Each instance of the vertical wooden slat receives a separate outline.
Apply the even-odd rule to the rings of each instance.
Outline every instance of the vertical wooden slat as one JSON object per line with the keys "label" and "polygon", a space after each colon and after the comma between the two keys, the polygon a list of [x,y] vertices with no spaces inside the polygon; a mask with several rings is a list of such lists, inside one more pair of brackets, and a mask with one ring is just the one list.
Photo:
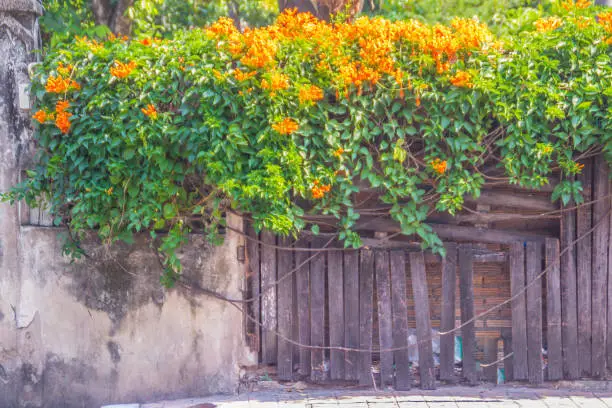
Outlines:
{"label": "vertical wooden slat", "polygon": [[[343,289],[344,285],[343,278],[343,256],[342,251],[333,251],[328,253],[328,296],[329,318],[329,324],[330,346],[335,347],[343,347],[345,334],[344,327],[344,306]],[[331,379],[344,379],[345,375],[345,364],[344,351],[331,349],[330,354],[330,375]]]}
{"label": "vertical wooden slat", "polygon": [[476,363],[475,353],[477,348],[475,333],[474,322],[465,324],[474,317],[474,298],[473,275],[473,252],[471,244],[461,244],[458,248],[458,259],[460,278],[460,295],[461,321],[463,326],[461,330],[463,342],[463,377],[467,380],[469,384],[475,384],[477,380]]}
{"label": "vertical wooden slat", "polygon": [[598,155],[595,159],[593,171],[594,175],[593,195],[598,201],[593,206],[593,224],[595,228],[593,232],[592,304],[592,376],[599,378],[606,376],[606,327],[608,306],[607,301],[608,253],[610,244],[609,239],[609,200],[604,199],[608,194],[608,167],[603,155]]}
{"label": "vertical wooden slat", "polygon": [[540,384],[543,382],[542,359],[542,284],[541,279],[537,277],[542,271],[542,249],[540,243],[532,242],[527,242],[526,255],[526,285],[529,285],[526,291],[527,317],[528,366],[529,382],[533,384]]}
{"label": "vertical wooden slat", "polygon": [[513,357],[513,380],[528,380],[527,350],[526,311],[525,294],[520,292],[524,290],[525,284],[525,275],[524,250],[523,243],[519,242],[511,243],[510,250],[510,256],[509,260],[510,266],[511,294],[513,298],[512,305],[512,335]]}
{"label": "vertical wooden slat", "polygon": [[[565,251],[561,257],[561,290],[562,312],[562,337],[563,359],[563,367],[564,379],[575,379],[579,377],[580,373],[580,367],[578,361],[577,324],[577,301],[576,264],[574,242],[576,237],[575,230],[576,213],[575,210],[567,210],[562,213],[560,242],[562,251]],[[568,207],[574,206],[573,202],[569,202]]]}
{"label": "vertical wooden slat", "polygon": [[547,283],[546,288],[547,292],[546,296],[547,302],[547,334],[548,356],[548,380],[553,381],[563,379],[562,346],[561,319],[561,297],[559,255],[559,239],[547,238],[545,242],[546,250]]}
{"label": "vertical wooden slat", "polygon": [[261,301],[262,327],[262,364],[272,364],[276,363],[277,353],[277,338],[276,334],[277,326],[277,288],[276,284],[277,276],[277,264],[276,249],[273,247],[276,243],[276,236],[268,231],[261,232],[261,268],[260,266],[262,296]]}
{"label": "vertical wooden slat", "polygon": [[[612,368],[612,312],[608,312],[607,317],[607,366]],[[612,305],[612,245],[609,245],[608,250],[608,279],[607,296],[608,306]],[[609,234],[612,238],[612,214],[609,218]],[[612,193],[612,182],[610,182],[608,187],[608,191]],[[608,205],[612,205],[611,199],[608,199],[609,201]]]}
{"label": "vertical wooden slat", "polygon": [[[325,346],[325,257],[325,252],[321,252],[310,261],[310,308],[311,330],[311,346],[316,346],[321,347]],[[326,372],[324,364],[324,349],[311,349],[311,381],[324,381],[326,378]],[[312,243],[312,248],[323,248],[324,242],[320,237],[316,237]]]}
{"label": "vertical wooden slat", "polygon": [[[485,364],[491,364],[497,361],[497,347],[498,339],[495,337],[489,337],[484,340],[484,356]],[[497,383],[497,364],[494,364],[487,367],[483,367],[483,376],[486,381],[493,383]]]}
{"label": "vertical wooden slat", "polygon": [[[591,283],[592,241],[592,235],[589,236],[577,242],[576,247],[577,277],[577,318],[578,329],[577,334],[579,361],[579,365],[582,376],[591,376]],[[577,236],[581,236],[588,232],[592,226],[592,209],[591,205],[582,205],[577,210]],[[582,182],[584,199],[587,203],[592,200],[592,159],[587,159],[584,163],[584,167],[577,179]]]}
{"label": "vertical wooden slat", "polygon": [[260,326],[261,321],[260,298],[260,256],[259,235],[257,234],[252,226],[248,226],[247,233],[249,239],[247,239],[247,250],[249,270],[248,282],[250,283],[252,300],[251,305],[251,309],[252,315],[255,321],[252,324],[252,337],[250,340],[250,344],[253,350],[260,354],[261,349]]}
{"label": "vertical wooden slat", "polygon": [[371,352],[372,346],[372,327],[373,305],[373,280],[374,258],[372,251],[368,249],[363,249],[360,253],[359,288],[359,317],[360,323],[359,348],[367,351],[361,351],[359,357],[359,365],[358,372],[360,385],[372,385],[371,367],[372,361],[372,356]]}
{"label": "vertical wooden slat", "polygon": [[[278,342],[277,367],[277,375],[280,380],[293,380],[293,345],[285,339],[292,339],[293,331],[293,274],[289,272],[293,269],[293,252],[288,250],[278,250],[278,269],[277,267],[279,281],[277,290],[278,294],[277,304],[278,308],[277,314],[279,335]],[[279,238],[279,245],[289,248],[292,242],[287,238]]]}
{"label": "vertical wooden slat", "polygon": [[[441,319],[440,328],[441,332],[449,332],[455,328],[456,315],[456,278],[457,256],[457,247],[455,243],[445,243],[446,255],[442,262],[442,296]],[[454,344],[455,332],[447,335],[441,335],[440,340],[440,379],[449,381],[455,379],[454,368]]]}
{"label": "vertical wooden slat", "polygon": [[405,260],[405,255],[403,250],[395,250],[390,252],[390,263],[392,287],[393,338],[393,348],[398,348],[394,352],[395,374],[395,390],[409,390],[412,382],[409,359],[408,344],[407,292]]}
{"label": "vertical wooden slat", "polygon": [[423,252],[413,252],[409,255],[415,310],[416,327],[419,355],[419,370],[422,389],[435,389],[435,377],[431,337],[431,325],[427,284]]}
{"label": "vertical wooden slat", "polygon": [[[308,252],[296,250],[295,254],[297,297],[298,339],[299,343],[303,345],[310,345],[310,290],[309,286],[310,274],[310,263],[306,260],[312,255]],[[310,376],[311,366],[311,352],[309,348],[304,347],[300,347],[299,352],[299,374],[303,376]],[[305,239],[301,237],[296,244],[296,248],[309,248],[309,242]]]}
{"label": "vertical wooden slat", "polygon": [[[344,256],[344,289],[345,319],[344,323],[345,331],[345,335],[344,339],[346,347],[357,349],[360,347],[359,338],[359,332],[360,328],[359,319],[359,309],[360,305],[359,298],[359,251],[345,251]],[[345,376],[346,380],[358,380],[358,370],[359,352],[353,351],[345,352]]]}
{"label": "vertical wooden slat", "polygon": [[[505,357],[513,353],[512,340],[512,328],[502,328],[501,333],[502,338],[503,342],[503,351]],[[512,381],[514,377],[513,362],[513,357],[511,356],[506,358],[503,362],[504,368],[504,372],[506,381]]]}
{"label": "vertical wooden slat", "polygon": [[[389,273],[389,255],[387,250],[375,251],[375,266],[378,313],[378,329],[380,350],[391,349],[393,344],[392,329],[391,292]],[[393,383],[393,351],[384,352],[380,351],[380,371],[381,387]]]}

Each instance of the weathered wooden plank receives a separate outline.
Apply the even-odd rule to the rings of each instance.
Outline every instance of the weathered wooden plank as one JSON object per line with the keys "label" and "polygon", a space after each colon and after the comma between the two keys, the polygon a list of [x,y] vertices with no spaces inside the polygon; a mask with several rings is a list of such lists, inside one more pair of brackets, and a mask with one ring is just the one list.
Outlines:
{"label": "weathered wooden plank", "polygon": [[527,337],[526,318],[527,320],[525,294],[520,292],[524,290],[525,284],[525,260],[524,247],[522,242],[515,242],[510,247],[510,261],[509,263],[510,271],[512,303],[512,334],[513,356],[513,380],[528,380],[527,348]]}
{"label": "weathered wooden plank", "polygon": [[610,244],[609,239],[609,200],[603,200],[608,194],[608,166],[602,154],[595,158],[593,171],[594,175],[593,193],[594,199],[603,199],[595,203],[593,209],[593,225],[595,229],[593,233],[593,252],[592,259],[593,265],[592,278],[592,375],[597,378],[602,378],[606,376],[606,329],[608,305],[607,301],[608,253]]}
{"label": "weathered wooden plank", "polygon": [[261,264],[260,268],[262,295],[261,299],[262,339],[262,364],[275,364],[277,356],[277,338],[276,334],[277,328],[277,287],[275,283],[277,279],[277,264],[276,249],[272,246],[276,244],[276,236],[272,233],[264,230],[261,234]]}
{"label": "weathered wooden plank", "polygon": [[[298,342],[303,345],[310,345],[310,290],[309,286],[310,274],[310,264],[307,260],[312,254],[299,250],[295,252],[296,275],[297,299],[298,337]],[[301,376],[310,376],[311,368],[311,352],[309,348],[304,347],[300,347],[299,352],[299,369],[298,371]],[[300,238],[296,244],[296,248],[309,248],[309,243],[305,238]]]}
{"label": "weathered wooden plank", "polygon": [[562,336],[561,327],[561,295],[559,247],[559,240],[551,238],[546,240],[545,246],[547,274],[546,296],[547,302],[547,334],[548,356],[548,381],[554,381],[559,380],[563,378]]}
{"label": "weathered wooden plank", "polygon": [[[577,379],[580,375],[580,367],[578,361],[577,324],[577,295],[576,272],[576,265],[574,241],[576,237],[575,228],[576,214],[575,210],[568,210],[563,212],[561,222],[561,232],[560,236],[561,250],[565,251],[561,257],[561,291],[562,313],[562,337],[563,359],[563,369],[564,379]],[[568,207],[574,206],[573,202],[569,202]]]}
{"label": "weathered wooden plank", "polygon": [[390,251],[390,263],[392,287],[393,338],[393,348],[398,348],[394,352],[395,374],[395,390],[408,390],[411,388],[412,378],[410,368],[408,346],[407,288],[406,275],[406,270],[405,266],[406,262],[404,252],[399,250]]}
{"label": "weathered wooden plank", "polygon": [[[378,323],[379,344],[381,350],[391,349],[393,345],[393,339],[392,334],[393,330],[392,323],[391,296],[391,284],[389,274],[389,254],[387,250],[379,250],[375,252],[375,273],[376,279]],[[393,351],[384,352],[380,351],[380,372],[381,386],[393,384],[393,379],[394,375],[393,368]]]}
{"label": "weathered wooden plank", "polygon": [[[328,253],[328,296],[329,318],[329,324],[330,346],[335,347],[343,347],[345,342],[344,317],[344,295],[343,290],[344,286],[343,267],[343,256],[342,251],[333,251]],[[331,379],[344,379],[345,375],[345,360],[344,351],[331,349],[330,354],[330,375]]]}
{"label": "weathered wooden plank", "polygon": [[[279,280],[277,291],[277,302],[278,308],[277,313],[279,337],[278,339],[277,370],[278,379],[288,381],[293,379],[293,345],[285,339],[292,339],[293,333],[293,275],[291,272],[293,268],[293,251],[282,250],[277,253],[278,259],[277,271]],[[291,240],[287,238],[279,238],[279,245],[286,247],[291,246]]]}
{"label": "weathered wooden plank", "polygon": [[[344,340],[346,348],[352,348],[357,349],[360,347],[359,336],[360,327],[359,316],[359,310],[360,306],[359,299],[359,251],[349,251],[344,253],[344,302],[345,306],[344,313],[345,318],[344,323],[345,332]],[[345,353],[345,380],[358,380],[358,370],[359,352],[353,351],[349,351]]]}
{"label": "weathered wooden plank", "polygon": [[543,380],[542,353],[542,285],[541,278],[537,277],[542,271],[542,247],[540,243],[528,242],[526,250],[526,285],[529,285],[526,291],[527,319],[528,366],[529,383],[533,384],[541,384]]}
{"label": "weathered wooden plank", "polygon": [[[607,318],[607,366],[612,369],[612,313],[608,311]],[[610,307],[612,304],[612,245],[609,245],[608,250],[608,279],[607,296],[608,306]],[[609,216],[609,235],[612,236],[612,216]],[[612,192],[612,182],[609,182],[609,191]],[[612,205],[612,202],[609,202],[609,205]]]}
{"label": "weathered wooden plank", "polygon": [[506,381],[512,381],[514,377],[513,371],[513,356],[508,356],[513,353],[512,340],[512,328],[501,328],[501,335],[503,342],[503,349],[504,357],[506,357],[503,362],[505,377]]}
{"label": "weathered wooden plank", "polygon": [[251,336],[249,343],[250,347],[259,354],[261,350],[260,324],[261,322],[260,318],[261,314],[260,305],[260,257],[259,234],[256,233],[253,227],[249,225],[247,229],[247,234],[249,238],[246,243],[247,247],[248,265],[248,270],[247,281],[251,290],[251,295],[252,299],[251,306],[251,314],[254,320],[249,324]]}
{"label": "weathered wooden plank", "polygon": [[[311,332],[311,346],[321,347],[325,346],[325,258],[326,252],[321,252],[310,261],[310,310]],[[317,382],[325,381],[327,376],[327,372],[324,365],[324,349],[313,348],[311,351],[311,380]],[[312,244],[312,248],[322,248],[326,242],[320,237],[314,237]]]}
{"label": "weathered wooden plank", "polygon": [[474,322],[466,323],[474,317],[474,301],[473,278],[472,244],[462,244],[458,246],[458,259],[460,279],[460,298],[461,320],[463,326],[461,330],[463,342],[463,376],[469,384],[475,384],[477,380],[476,363],[476,359],[475,355],[476,349],[476,342]]}
{"label": "weathered wooden plank", "polygon": [[[497,359],[497,347],[498,339],[495,337],[492,337],[484,339],[484,360],[486,365],[494,363]],[[497,363],[489,366],[483,367],[483,376],[486,382],[497,383]]]}
{"label": "weathered wooden plank", "polygon": [[422,389],[436,389],[431,336],[431,325],[429,303],[424,257],[422,252],[412,252],[409,256],[413,293],[415,304],[415,315],[417,336],[419,355],[419,370]]}
{"label": "weathered wooden plank", "polygon": [[[577,295],[578,343],[579,365],[582,376],[591,376],[591,283],[592,241],[592,235],[589,236],[577,242],[576,246],[577,276]],[[577,210],[577,236],[581,236],[588,232],[592,226],[592,205],[582,205]],[[587,159],[584,163],[584,167],[581,174],[578,176],[578,180],[582,182],[583,190],[583,196],[586,203],[592,201],[592,159]]]}
{"label": "weathered wooden plank", "polygon": [[373,280],[374,258],[373,251],[364,248],[360,253],[359,288],[359,308],[360,334],[359,338],[360,344],[359,348],[367,351],[361,351],[359,357],[359,365],[358,372],[360,385],[372,385],[371,364],[372,366],[372,333],[373,301]]}
{"label": "weathered wooden plank", "polygon": [[[455,329],[456,313],[456,279],[457,257],[457,247],[455,243],[445,243],[446,257],[442,262],[442,294],[441,317],[441,324],[440,328],[441,332],[447,332]],[[455,332],[447,335],[441,335],[440,340],[440,379],[448,381],[455,379],[454,366],[454,344]]]}

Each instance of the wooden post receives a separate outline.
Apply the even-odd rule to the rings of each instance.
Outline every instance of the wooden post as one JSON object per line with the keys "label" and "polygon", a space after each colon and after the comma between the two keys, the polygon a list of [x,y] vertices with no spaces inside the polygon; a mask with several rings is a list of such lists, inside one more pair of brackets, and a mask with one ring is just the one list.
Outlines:
{"label": "wooden post", "polygon": [[[378,312],[378,324],[379,344],[381,350],[393,348],[393,339],[392,335],[393,331],[392,322],[391,297],[391,284],[389,276],[389,255],[387,250],[380,250],[375,252],[375,266]],[[381,388],[388,384],[393,384],[393,351],[386,352],[380,351],[380,370]]]}
{"label": "wooden post", "polygon": [[[451,331],[455,328],[456,314],[456,279],[457,257],[457,245],[454,243],[445,243],[446,257],[443,259],[441,267],[442,271],[442,296],[441,319],[440,328],[441,332],[447,332]],[[441,335],[440,340],[440,379],[447,381],[455,380],[454,365],[454,346],[455,332],[447,335]]]}
{"label": "wooden post", "polygon": [[262,364],[275,364],[277,356],[277,337],[275,332],[277,331],[277,288],[276,284],[277,276],[277,264],[276,249],[272,246],[276,244],[276,236],[272,233],[268,231],[262,231],[261,236],[262,245],[261,252],[261,284],[262,296],[261,301],[262,327]]}
{"label": "wooden post", "polygon": [[260,259],[259,236],[255,231],[253,227],[249,225],[247,232],[248,238],[246,242],[247,247],[248,265],[248,281],[250,282],[252,302],[251,303],[251,309],[252,315],[255,321],[250,324],[252,336],[249,342],[253,350],[259,354],[261,351],[261,328],[259,324],[261,323],[260,296]]}
{"label": "wooden post", "polygon": [[592,306],[592,375],[597,378],[604,378],[606,374],[606,328],[608,307],[607,300],[608,259],[609,241],[609,199],[603,200],[608,194],[608,167],[604,157],[601,154],[595,158],[594,170],[594,184],[593,189],[595,199],[600,200],[595,203],[593,209],[593,224],[596,228],[593,233],[593,245]]}
{"label": "wooden post", "polygon": [[390,260],[392,287],[393,338],[393,348],[399,349],[394,351],[395,373],[395,390],[410,390],[412,379],[410,368],[408,345],[407,291],[405,260],[405,256],[402,250],[390,251]]}
{"label": "wooden post", "polygon": [[372,251],[368,249],[363,249],[360,253],[359,288],[359,315],[360,325],[359,348],[367,351],[360,351],[358,372],[360,385],[372,385],[372,377],[371,373],[372,359],[372,333],[373,301],[373,280],[374,258]]}
{"label": "wooden post", "polygon": [[[344,286],[343,277],[343,256],[342,251],[333,251],[328,253],[328,295],[329,317],[329,324],[330,346],[343,347],[345,334],[344,325],[344,305],[343,290]],[[331,349],[330,354],[330,375],[331,379],[338,380],[344,379],[345,375],[345,364],[344,351]]]}
{"label": "wooden post", "polygon": [[[293,379],[293,345],[285,339],[292,339],[293,335],[293,274],[288,274],[293,268],[293,251],[282,250],[278,252],[278,275],[279,279],[278,288],[278,329],[279,333],[278,344],[277,367],[277,375],[279,380],[289,381]],[[290,246],[291,240],[287,238],[279,238],[279,245],[286,247]]]}
{"label": "wooden post", "polygon": [[[344,325],[345,329],[344,334],[345,347],[357,349],[360,347],[359,338],[360,325],[359,318],[359,310],[360,306],[359,297],[359,251],[348,251],[344,253],[344,292],[345,316]],[[350,351],[345,353],[345,380],[359,380],[358,374],[359,360],[360,353],[355,351]]]}
{"label": "wooden post", "polygon": [[526,250],[526,285],[529,285],[526,291],[527,309],[527,331],[528,353],[528,368],[529,382],[532,384],[541,384],[543,381],[542,358],[542,302],[541,298],[542,284],[541,280],[538,276],[542,271],[542,248],[540,243],[532,242],[528,242]]}
{"label": "wooden post", "polygon": [[525,293],[520,293],[524,290],[525,284],[525,277],[524,248],[522,242],[516,242],[510,245],[510,257],[509,261],[510,265],[511,293],[513,298],[512,305],[512,335],[513,357],[513,380],[528,380],[527,350],[527,332],[526,321],[527,317],[526,310]]}
{"label": "wooden post", "polygon": [[[563,212],[561,222],[561,232],[560,241],[562,250],[568,249],[561,257],[561,281],[562,327],[563,369],[564,379],[577,379],[580,375],[580,367],[578,361],[577,324],[577,299],[576,266],[574,243],[576,236],[575,224],[576,218],[575,210],[568,210]],[[574,206],[573,202],[569,202],[568,207]]]}
{"label": "wooden post", "polygon": [[431,337],[432,336],[429,303],[424,257],[423,252],[412,252],[409,257],[415,308],[415,315],[417,336],[419,353],[419,369],[422,389],[435,389],[435,375],[433,361],[433,355]]}
{"label": "wooden post", "polygon": [[463,326],[461,330],[463,342],[463,376],[469,384],[473,385],[477,383],[476,360],[475,356],[476,348],[476,342],[474,322],[466,323],[474,317],[473,267],[472,252],[472,244],[460,244],[458,248],[458,258],[460,278],[460,291],[461,321]]}
{"label": "wooden post", "polygon": [[[325,346],[325,252],[321,252],[310,261],[310,292],[311,346],[321,347]],[[315,382],[325,381],[327,377],[324,362],[324,349],[313,348],[311,351],[311,380]],[[325,241],[320,237],[314,237],[312,244],[312,248],[319,248],[323,247]]]}
{"label": "wooden post", "polygon": [[[297,250],[295,253],[297,298],[298,338],[299,343],[303,345],[310,345],[310,290],[309,286],[310,264],[306,261],[311,254],[308,252]],[[299,347],[299,374],[302,376],[310,376],[311,368],[311,352],[309,348],[303,347]],[[309,242],[303,238],[300,238],[296,244],[296,248],[309,248]]]}
{"label": "wooden post", "polygon": [[[576,243],[577,275],[577,295],[578,343],[579,365],[582,376],[591,376],[591,294],[592,236],[590,235]],[[588,232],[592,226],[592,205],[582,205],[577,210],[577,236],[581,236]],[[577,179],[582,182],[584,199],[587,203],[592,200],[592,159],[587,159],[584,163],[584,167]]]}
{"label": "wooden post", "polygon": [[563,369],[561,317],[561,296],[559,244],[559,239],[548,238],[545,243],[546,247],[546,266],[548,269],[546,290],[547,288],[547,334],[548,356],[548,381],[554,381],[559,380],[563,378]]}

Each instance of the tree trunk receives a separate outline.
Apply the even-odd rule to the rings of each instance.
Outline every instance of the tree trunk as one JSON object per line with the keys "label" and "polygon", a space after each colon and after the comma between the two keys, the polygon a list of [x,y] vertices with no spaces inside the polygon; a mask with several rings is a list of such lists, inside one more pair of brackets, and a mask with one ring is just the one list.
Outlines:
{"label": "tree trunk", "polygon": [[120,0],[115,3],[111,0],[91,0],[91,6],[96,24],[101,25],[106,25],[115,34],[129,35],[131,31],[131,21],[125,14],[128,8],[132,6],[135,0]]}
{"label": "tree trunk", "polygon": [[348,11],[351,18],[360,12],[363,8],[364,0],[279,0],[279,7],[280,11],[287,9],[295,8],[300,12],[309,12],[322,20],[329,21],[332,15],[344,12],[348,4],[351,4]]}

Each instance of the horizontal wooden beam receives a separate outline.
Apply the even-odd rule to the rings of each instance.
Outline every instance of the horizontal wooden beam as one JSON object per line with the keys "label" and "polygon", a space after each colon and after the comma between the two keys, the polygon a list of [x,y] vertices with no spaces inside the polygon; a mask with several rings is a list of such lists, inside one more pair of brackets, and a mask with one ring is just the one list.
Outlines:
{"label": "horizontal wooden beam", "polygon": [[474,198],[470,196],[465,196],[464,198],[465,202],[471,203],[488,205],[538,211],[551,211],[558,210],[559,208],[558,204],[551,201],[549,197],[545,196],[525,193],[515,193],[503,191],[496,191],[486,189],[488,190],[482,190],[478,198]]}
{"label": "horizontal wooden beam", "polygon": [[[530,241],[543,242],[546,237],[552,237],[552,234],[542,235],[519,231],[500,230],[467,226],[461,226],[445,224],[427,223],[432,229],[441,239],[451,241],[469,241],[476,242],[505,244],[519,241],[524,242]],[[365,217],[361,217],[353,228],[356,231],[372,231],[394,233],[401,231],[399,223],[389,218]],[[335,218],[332,216],[305,216],[304,219],[309,222],[320,222],[335,223]]]}

